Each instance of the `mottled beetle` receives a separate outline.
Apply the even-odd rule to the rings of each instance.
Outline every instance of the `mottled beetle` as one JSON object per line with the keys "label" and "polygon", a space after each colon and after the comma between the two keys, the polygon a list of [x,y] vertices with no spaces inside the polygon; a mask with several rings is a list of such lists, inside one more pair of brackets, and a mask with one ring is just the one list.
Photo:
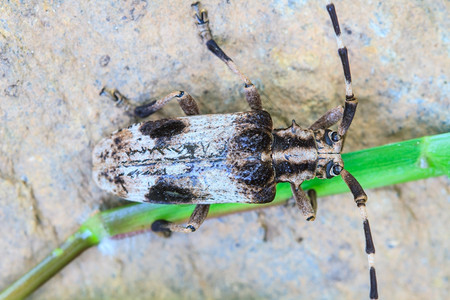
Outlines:
{"label": "mottled beetle", "polygon": [[[314,220],[316,212],[316,195],[312,189],[307,194],[300,187],[303,181],[315,178],[331,178],[340,174],[351,191],[362,215],[370,272],[370,299],[378,299],[374,261],[374,248],[365,206],[367,197],[357,180],[345,168],[340,154],[344,138],[356,111],[357,101],[352,91],[350,70],[347,50],[340,37],[341,33],[334,5],[330,3],[326,6],[333,25],[338,45],[338,52],[343,66],[346,88],[345,107],[339,106],[327,112],[306,130],[294,123],[286,129],[273,129],[271,115],[263,110],[258,90],[217,44],[212,37],[206,10],[199,10],[199,3],[193,3],[199,32],[208,49],[225,63],[244,83],[245,97],[252,111],[229,114],[199,115],[199,109],[194,99],[186,92],[176,91],[159,100],[135,108],[134,113],[137,117],[144,118],[159,110],[172,99],[176,98],[187,117],[144,122],[122,129],[100,142],[93,151],[93,178],[101,188],[131,201],[171,204],[197,204],[186,226],[175,224],[160,220],[153,223],[152,228],[155,232],[169,233],[173,231],[192,232],[198,229],[207,216],[210,204],[231,202],[254,203],[267,203],[274,200],[277,182],[289,182],[296,202],[306,219],[310,221]],[[109,96],[116,101],[120,102],[129,100],[117,90],[104,88],[101,93]],[[337,132],[327,129],[341,120]]]}

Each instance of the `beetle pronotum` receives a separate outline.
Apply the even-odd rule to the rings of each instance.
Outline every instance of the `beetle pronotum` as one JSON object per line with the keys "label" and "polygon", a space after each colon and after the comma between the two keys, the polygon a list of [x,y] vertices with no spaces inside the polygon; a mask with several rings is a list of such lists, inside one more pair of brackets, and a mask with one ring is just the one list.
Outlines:
{"label": "beetle pronotum", "polygon": [[[96,146],[93,152],[93,178],[101,188],[131,201],[171,204],[197,204],[186,226],[159,220],[152,224],[152,230],[168,235],[172,232],[195,232],[206,218],[211,204],[232,202],[259,203],[271,202],[275,196],[275,187],[278,182],[289,182],[297,205],[309,222],[315,219],[317,205],[315,192],[311,190],[306,194],[301,187],[302,182],[314,178],[329,178],[340,175],[348,186],[360,211],[363,222],[370,272],[370,299],[378,299],[374,260],[375,251],[365,205],[367,197],[357,180],[346,170],[340,154],[345,136],[354,116],[358,102],[353,93],[347,49],[340,38],[341,33],[334,5],[330,2],[326,7],[331,19],[338,45],[338,51],[343,67],[346,88],[345,105],[331,109],[307,129],[302,128],[294,122],[286,129],[273,129],[271,115],[263,110],[259,93],[248,77],[244,75],[230,57],[225,54],[212,37],[206,10],[201,10],[198,3],[193,3],[198,30],[208,49],[225,63],[244,83],[245,97],[252,111],[228,114],[201,115],[194,99],[185,91],[175,91],[159,100],[134,108],[134,114],[141,118],[147,117],[175,98],[188,117],[183,117],[138,123],[114,133]],[[129,100],[117,90],[104,88],[101,93],[108,95],[116,101],[120,102]],[[341,120],[337,132],[327,129]]]}

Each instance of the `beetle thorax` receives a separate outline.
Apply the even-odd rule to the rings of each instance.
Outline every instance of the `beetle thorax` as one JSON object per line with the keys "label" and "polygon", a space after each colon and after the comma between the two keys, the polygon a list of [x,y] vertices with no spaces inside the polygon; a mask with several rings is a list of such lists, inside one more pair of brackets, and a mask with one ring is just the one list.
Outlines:
{"label": "beetle thorax", "polygon": [[273,135],[272,158],[276,176],[276,182],[289,182],[298,187],[303,181],[313,179],[314,177],[323,178],[331,178],[338,174],[343,168],[343,162],[340,153],[342,145],[342,139],[330,130],[316,130],[304,129],[299,126],[293,121],[292,126],[285,129],[277,129],[273,131]]}
{"label": "beetle thorax", "polygon": [[292,126],[285,129],[278,129],[273,131],[273,135],[274,139],[272,149],[272,158],[276,176],[275,180],[278,182],[290,182],[297,186],[301,184],[304,181],[314,178],[318,159],[317,143],[316,142],[314,132],[308,129],[303,129],[293,121]]}

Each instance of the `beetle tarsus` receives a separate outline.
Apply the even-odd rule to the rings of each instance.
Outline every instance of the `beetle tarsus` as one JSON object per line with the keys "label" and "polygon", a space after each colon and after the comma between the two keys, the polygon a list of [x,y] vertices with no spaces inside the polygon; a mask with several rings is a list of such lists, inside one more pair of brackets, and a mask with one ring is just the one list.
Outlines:
{"label": "beetle tarsus", "polygon": [[196,230],[196,229],[193,225],[189,225],[185,227],[187,228],[186,229],[190,230],[191,232],[195,232]]}
{"label": "beetle tarsus", "polygon": [[196,2],[190,5],[194,9],[195,13],[195,18],[196,18],[199,25],[202,24],[208,23],[207,12],[205,9],[200,10],[199,5],[200,7],[200,2]]}
{"label": "beetle tarsus", "polygon": [[167,238],[171,236],[172,231],[169,228],[169,227],[172,223],[165,220],[157,220],[153,222],[151,226],[151,230]]}
{"label": "beetle tarsus", "polygon": [[105,86],[106,87],[103,87],[99,94],[101,96],[106,96],[115,102],[118,107],[122,106],[122,104],[125,108],[125,110],[129,110],[129,102],[128,104],[129,99],[119,91],[116,89],[112,89]]}

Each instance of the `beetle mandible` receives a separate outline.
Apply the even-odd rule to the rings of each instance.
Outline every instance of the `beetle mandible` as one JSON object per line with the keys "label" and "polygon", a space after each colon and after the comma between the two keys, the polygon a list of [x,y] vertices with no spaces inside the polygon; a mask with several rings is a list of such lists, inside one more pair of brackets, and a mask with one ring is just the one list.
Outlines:
{"label": "beetle mandible", "polygon": [[[351,190],[362,217],[369,263],[370,283],[370,299],[378,299],[374,260],[375,252],[365,205],[368,198],[357,180],[346,170],[340,154],[345,136],[354,116],[358,102],[352,91],[351,76],[347,49],[340,38],[341,32],[333,2],[326,6],[331,19],[338,45],[338,53],[342,63],[346,86],[345,105],[331,109],[307,129],[302,128],[293,121],[291,126],[285,129],[273,129],[271,115],[263,110],[259,93],[248,77],[242,73],[234,62],[217,44],[211,34],[206,10],[199,8],[199,2],[192,4],[199,32],[208,49],[228,66],[244,83],[245,97],[252,111],[228,114],[199,115],[199,110],[195,100],[185,91],[175,91],[159,100],[134,108],[134,114],[140,118],[145,118],[160,109],[172,99],[176,99],[187,117],[183,117],[139,123],[118,131],[100,142],[93,151],[93,177],[100,188],[132,201],[171,204],[197,204],[186,226],[173,224],[164,220],[158,220],[152,224],[152,230],[168,235],[172,232],[195,232],[206,218],[211,203],[267,203],[273,201],[277,182],[289,182],[297,205],[308,221],[314,221],[317,209],[316,194],[312,189],[307,194],[301,188],[301,182],[315,178],[331,178],[339,174]],[[127,98],[115,89],[104,88],[101,92],[118,102],[128,102]],[[337,132],[327,129],[341,120]]]}

